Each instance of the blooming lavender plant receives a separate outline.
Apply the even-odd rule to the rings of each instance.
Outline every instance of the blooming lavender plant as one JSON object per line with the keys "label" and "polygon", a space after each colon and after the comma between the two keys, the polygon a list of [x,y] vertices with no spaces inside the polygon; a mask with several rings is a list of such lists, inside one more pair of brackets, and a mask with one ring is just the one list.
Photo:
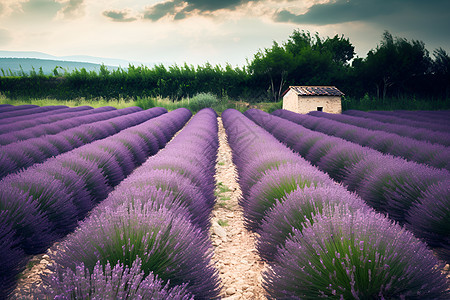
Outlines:
{"label": "blooming lavender plant", "polygon": [[263,275],[263,285],[271,299],[314,299],[324,297],[347,299],[371,299],[375,298],[388,299],[449,299],[448,283],[444,275],[440,273],[438,261],[424,243],[405,230],[382,215],[374,212],[360,211],[353,212],[336,210],[331,213],[317,215],[312,225],[304,226],[302,232],[294,230],[293,236],[286,241],[284,248],[280,249],[274,263]]}
{"label": "blooming lavender plant", "polygon": [[11,292],[15,283],[15,275],[23,269],[25,260],[25,253],[20,247],[20,243],[8,219],[8,211],[0,211],[0,247],[1,251],[0,260],[0,298],[6,298],[9,292]]}
{"label": "blooming lavender plant", "polygon": [[408,229],[409,229],[417,236],[425,239],[428,244],[438,248],[437,250],[441,257],[448,262],[450,262],[450,224],[448,221],[450,218],[450,199],[449,195],[450,191],[450,181],[446,180],[438,183],[428,188],[419,199],[416,203],[414,203],[408,211],[406,219]]}
{"label": "blooming lavender plant", "polygon": [[185,216],[176,216],[169,210],[161,209],[157,211],[140,207],[134,208],[125,204],[114,211],[106,210],[103,214],[95,215],[84,223],[77,232],[68,238],[61,246],[61,250],[51,256],[57,266],[62,270],[71,269],[76,272],[77,265],[84,263],[84,267],[91,273],[99,262],[103,267],[110,263],[112,267],[121,263],[131,267],[138,257],[142,261],[141,269],[147,277],[151,272],[160,278],[171,287],[187,284],[186,289],[196,297],[203,299],[210,299],[218,296],[219,290],[219,280],[217,272],[210,262],[212,253],[210,243],[207,236],[198,228],[192,225]]}
{"label": "blooming lavender plant", "polygon": [[88,211],[92,209],[94,205],[95,200],[86,188],[85,177],[75,171],[67,168],[63,166],[61,162],[57,160],[50,160],[45,164],[40,167],[34,167],[33,170],[39,172],[47,174],[51,176],[55,179],[61,181],[65,186],[67,190],[72,196],[72,201],[75,206],[77,210],[78,219],[84,218]]}
{"label": "blooming lavender plant", "polygon": [[47,285],[43,286],[35,295],[41,298],[62,299],[124,299],[185,300],[194,299],[193,295],[186,291],[187,284],[178,285],[171,288],[155,275],[152,272],[145,276],[141,268],[142,260],[138,258],[132,263],[131,268],[118,262],[113,268],[109,262],[104,266],[98,262],[95,266],[92,272],[84,267],[84,264],[77,265],[74,272],[72,269],[62,270],[57,266],[55,275],[50,276],[45,279]]}
{"label": "blooming lavender plant", "polygon": [[28,195],[31,196],[36,203],[38,208],[48,219],[52,224],[54,232],[58,235],[64,235],[73,230],[76,225],[77,214],[77,210],[71,200],[71,195],[63,183],[57,180],[52,176],[32,170],[27,171],[29,172],[22,172],[6,178],[2,183],[4,187],[10,186],[19,189]]}
{"label": "blooming lavender plant", "polygon": [[133,177],[126,181],[127,185],[137,188],[144,188],[151,186],[164,191],[170,191],[188,208],[192,215],[192,221],[201,228],[207,231],[210,225],[209,216],[212,208],[209,204],[199,188],[195,186],[191,180],[176,172],[168,169],[156,169],[148,172],[144,169],[140,169]]}
{"label": "blooming lavender plant", "polygon": [[2,220],[8,224],[10,224],[15,232],[15,237],[20,243],[22,249],[28,254],[35,254],[44,251],[55,238],[55,234],[51,231],[52,225],[45,214],[40,210],[37,202],[33,200],[33,197],[19,189],[8,185],[3,185],[0,189],[0,210],[2,214]]}
{"label": "blooming lavender plant", "polygon": [[114,186],[121,182],[125,177],[122,169],[119,164],[114,155],[99,148],[94,145],[89,145],[85,147],[76,150],[75,152],[81,157],[89,161],[95,162],[99,169],[101,169],[106,178],[109,185]]}
{"label": "blooming lavender plant", "polygon": [[267,210],[277,203],[288,194],[293,191],[298,189],[302,189],[306,187],[315,187],[319,186],[324,182],[330,181],[326,175],[310,165],[302,164],[284,164],[275,169],[268,170],[256,185],[252,187],[248,198],[242,198],[240,202],[244,209],[244,217],[246,227],[251,230],[257,230],[260,226],[262,220],[267,213]]}
{"label": "blooming lavender plant", "polygon": [[267,213],[266,217],[264,218],[258,231],[260,235],[257,241],[257,248],[260,255],[264,260],[272,261],[279,248],[283,246],[286,240],[292,233],[294,229],[301,232],[305,224],[310,224],[314,221],[313,217],[321,213],[326,206],[329,211],[333,207],[341,206],[344,210],[355,211],[359,209],[370,210],[363,200],[354,194],[347,191],[343,187],[338,185],[333,186],[314,187],[307,187],[293,191],[272,207]]}
{"label": "blooming lavender plant", "polygon": [[362,181],[361,186],[357,190],[361,197],[377,210],[387,212],[391,217],[400,222],[404,222],[405,215],[407,211],[413,204],[418,202],[418,200],[428,188],[428,187],[441,181],[450,178],[450,174],[445,170],[432,169],[423,165],[412,163],[405,164],[403,160],[391,157],[389,166],[380,167]]}

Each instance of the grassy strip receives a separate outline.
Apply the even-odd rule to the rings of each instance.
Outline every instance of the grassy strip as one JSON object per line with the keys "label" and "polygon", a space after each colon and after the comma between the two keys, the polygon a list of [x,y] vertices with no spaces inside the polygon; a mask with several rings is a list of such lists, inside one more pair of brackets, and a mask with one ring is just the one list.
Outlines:
{"label": "grassy strip", "polygon": [[163,107],[170,111],[183,107],[190,109],[194,113],[205,107],[210,107],[220,114],[226,109],[231,108],[244,112],[250,108],[257,108],[267,112],[271,112],[277,109],[281,108],[282,102],[273,103],[271,102],[263,102],[252,105],[243,101],[235,101],[228,99],[222,99],[208,93],[202,93],[190,98],[184,98],[179,101],[174,101],[169,98],[163,98],[159,97],[155,98],[150,97],[146,98],[128,99],[108,99],[103,98],[89,99],[79,98],[81,99],[63,100],[51,99],[47,98],[43,99],[11,99],[0,94],[0,104],[24,105],[31,104],[40,106],[65,105],[70,107],[83,106],[90,106],[96,108],[104,106],[112,106],[119,109],[133,106],[137,106],[146,109],[154,107]]}

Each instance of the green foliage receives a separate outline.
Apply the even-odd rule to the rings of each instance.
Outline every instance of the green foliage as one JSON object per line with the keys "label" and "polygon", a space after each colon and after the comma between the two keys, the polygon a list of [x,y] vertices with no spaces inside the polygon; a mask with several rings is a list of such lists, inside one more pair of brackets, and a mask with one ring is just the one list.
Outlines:
{"label": "green foliage", "polygon": [[[247,109],[249,103],[280,102],[282,94],[289,85],[335,85],[347,95],[343,103],[343,109],[448,109],[450,94],[450,57],[444,49],[440,48],[433,51],[434,61],[430,56],[423,42],[392,36],[389,32],[385,32],[379,45],[368,52],[365,58],[355,58],[354,46],[345,36],[320,37],[318,33],[314,35],[306,31],[295,30],[284,43],[274,42],[271,47],[259,50],[248,62],[245,68],[207,64],[196,66],[186,64],[167,66],[161,64],[150,67],[130,65],[126,68],[108,68],[104,65],[93,69],[86,65],[78,69],[70,69],[53,65],[50,71],[44,66],[38,69],[30,68],[11,69],[6,66],[1,68],[0,91],[9,99],[101,99],[107,101],[118,99],[128,99],[143,108],[163,106],[170,110],[180,107],[187,107],[196,112],[203,107],[212,107],[219,112],[231,107],[242,111]],[[276,106],[263,109],[267,111],[273,111]],[[235,101],[243,99],[248,103],[244,104]]]}

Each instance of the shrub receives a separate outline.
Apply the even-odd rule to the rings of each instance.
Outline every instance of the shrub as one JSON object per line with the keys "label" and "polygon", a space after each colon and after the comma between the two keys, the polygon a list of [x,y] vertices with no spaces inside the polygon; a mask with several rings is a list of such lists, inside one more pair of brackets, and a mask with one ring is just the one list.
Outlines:
{"label": "shrub", "polygon": [[447,262],[450,262],[450,199],[449,195],[450,187],[450,181],[446,180],[438,183],[428,188],[414,205],[409,210],[406,217],[407,227],[417,236],[425,239],[430,246],[441,248],[437,250]]}
{"label": "shrub", "polygon": [[51,222],[53,229],[57,235],[64,235],[73,230],[76,225],[77,214],[77,210],[71,199],[72,195],[62,182],[57,180],[51,175],[35,171],[34,169],[31,169],[26,172],[22,172],[10,177],[4,179],[4,184],[8,186],[14,187],[22,191],[27,195],[32,197],[37,206],[38,210]]}
{"label": "shrub", "polygon": [[448,171],[442,171],[422,165],[411,162],[407,163],[402,159],[392,158],[388,168],[381,166],[368,176],[362,183],[359,189],[357,190],[361,197],[377,210],[388,213],[394,219],[400,222],[404,222],[405,214],[410,207],[415,203],[430,186],[449,177]]}
{"label": "shrub", "polygon": [[259,182],[252,187],[248,198],[242,198],[240,202],[243,207],[244,211],[245,226],[251,230],[258,230],[262,220],[270,208],[291,192],[295,190],[311,186],[315,187],[330,179],[326,175],[315,168],[309,165],[309,168],[302,164],[283,164],[277,169],[273,169],[266,172]]}
{"label": "shrub", "polygon": [[4,298],[13,289],[15,282],[15,276],[21,271],[24,266],[25,258],[25,253],[20,247],[20,243],[13,229],[12,224],[8,222],[8,211],[0,211],[0,248],[2,253],[0,256],[0,298]]}
{"label": "shrub", "polygon": [[0,190],[0,209],[3,213],[2,217],[7,224],[10,224],[15,232],[15,236],[20,243],[23,250],[28,254],[36,254],[44,251],[55,238],[55,235],[52,231],[52,226],[49,220],[39,208],[38,203],[27,193],[19,189],[6,184],[5,185],[3,180]]}
{"label": "shrub", "polygon": [[155,211],[150,207],[131,207],[126,204],[114,211],[106,210],[103,214],[95,215],[83,224],[77,232],[59,246],[62,248],[50,257],[60,266],[60,270],[69,269],[76,271],[77,266],[84,262],[84,267],[92,273],[97,263],[105,267],[109,262],[112,267],[121,263],[129,268],[138,257],[141,261],[141,269],[147,277],[151,272],[160,278],[171,287],[187,284],[186,289],[196,297],[203,298],[213,298],[218,296],[219,288],[219,280],[217,272],[211,264],[212,249],[207,236],[198,228],[192,225],[186,216],[176,216],[170,211],[163,209]]}
{"label": "shrub", "polygon": [[204,108],[210,108],[218,104],[218,100],[216,96],[210,93],[201,93],[197,94],[189,100],[189,109],[195,112],[196,112]]}
{"label": "shrub", "polygon": [[340,205],[351,211],[355,211],[359,209],[369,210],[369,207],[358,197],[354,194],[347,191],[341,186],[326,186],[314,188],[312,187],[296,190],[286,196],[272,208],[268,211],[258,231],[260,235],[257,241],[257,248],[262,258],[269,261],[273,260],[278,248],[284,245],[285,240],[291,235],[293,230],[295,229],[301,232],[306,221],[313,222],[313,217],[323,211],[325,206],[335,207]]}
{"label": "shrub", "polygon": [[313,299],[324,297],[351,299],[372,299],[376,298],[387,299],[415,298],[422,299],[448,299],[449,293],[447,280],[436,266],[440,265],[431,251],[427,249],[426,245],[398,225],[394,224],[381,214],[358,211],[353,213],[336,210],[330,214],[317,215],[312,225],[305,226],[301,232],[294,230],[293,236],[286,241],[284,248],[280,249],[270,269],[263,274],[263,285],[271,298],[282,299],[292,298]]}
{"label": "shrub", "polygon": [[209,215],[211,211],[211,205],[208,205],[206,198],[204,198],[200,189],[194,185],[190,179],[183,176],[174,171],[167,169],[160,170],[156,169],[148,172],[144,169],[140,169],[127,181],[127,185],[138,188],[145,188],[149,186],[152,186],[160,190],[172,192],[187,207],[193,216],[192,221],[201,228],[207,231],[210,225],[209,219]]}

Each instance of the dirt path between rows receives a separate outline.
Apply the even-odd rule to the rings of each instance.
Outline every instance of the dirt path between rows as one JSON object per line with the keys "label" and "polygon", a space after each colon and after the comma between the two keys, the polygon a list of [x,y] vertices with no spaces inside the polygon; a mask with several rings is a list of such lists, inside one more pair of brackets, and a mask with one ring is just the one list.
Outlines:
{"label": "dirt path between rows", "polygon": [[261,283],[262,281],[261,272],[265,266],[264,262],[260,259],[255,246],[255,234],[246,230],[243,221],[243,214],[240,206],[237,201],[241,195],[240,187],[236,179],[237,175],[237,171],[235,166],[232,161],[232,157],[231,150],[227,141],[227,136],[220,117],[218,118],[219,130],[219,146],[217,163],[216,168],[216,180],[218,187],[216,191],[216,204],[214,208],[212,216],[211,239],[215,248],[213,258],[219,271],[223,286],[221,296],[224,299],[266,299]]}

